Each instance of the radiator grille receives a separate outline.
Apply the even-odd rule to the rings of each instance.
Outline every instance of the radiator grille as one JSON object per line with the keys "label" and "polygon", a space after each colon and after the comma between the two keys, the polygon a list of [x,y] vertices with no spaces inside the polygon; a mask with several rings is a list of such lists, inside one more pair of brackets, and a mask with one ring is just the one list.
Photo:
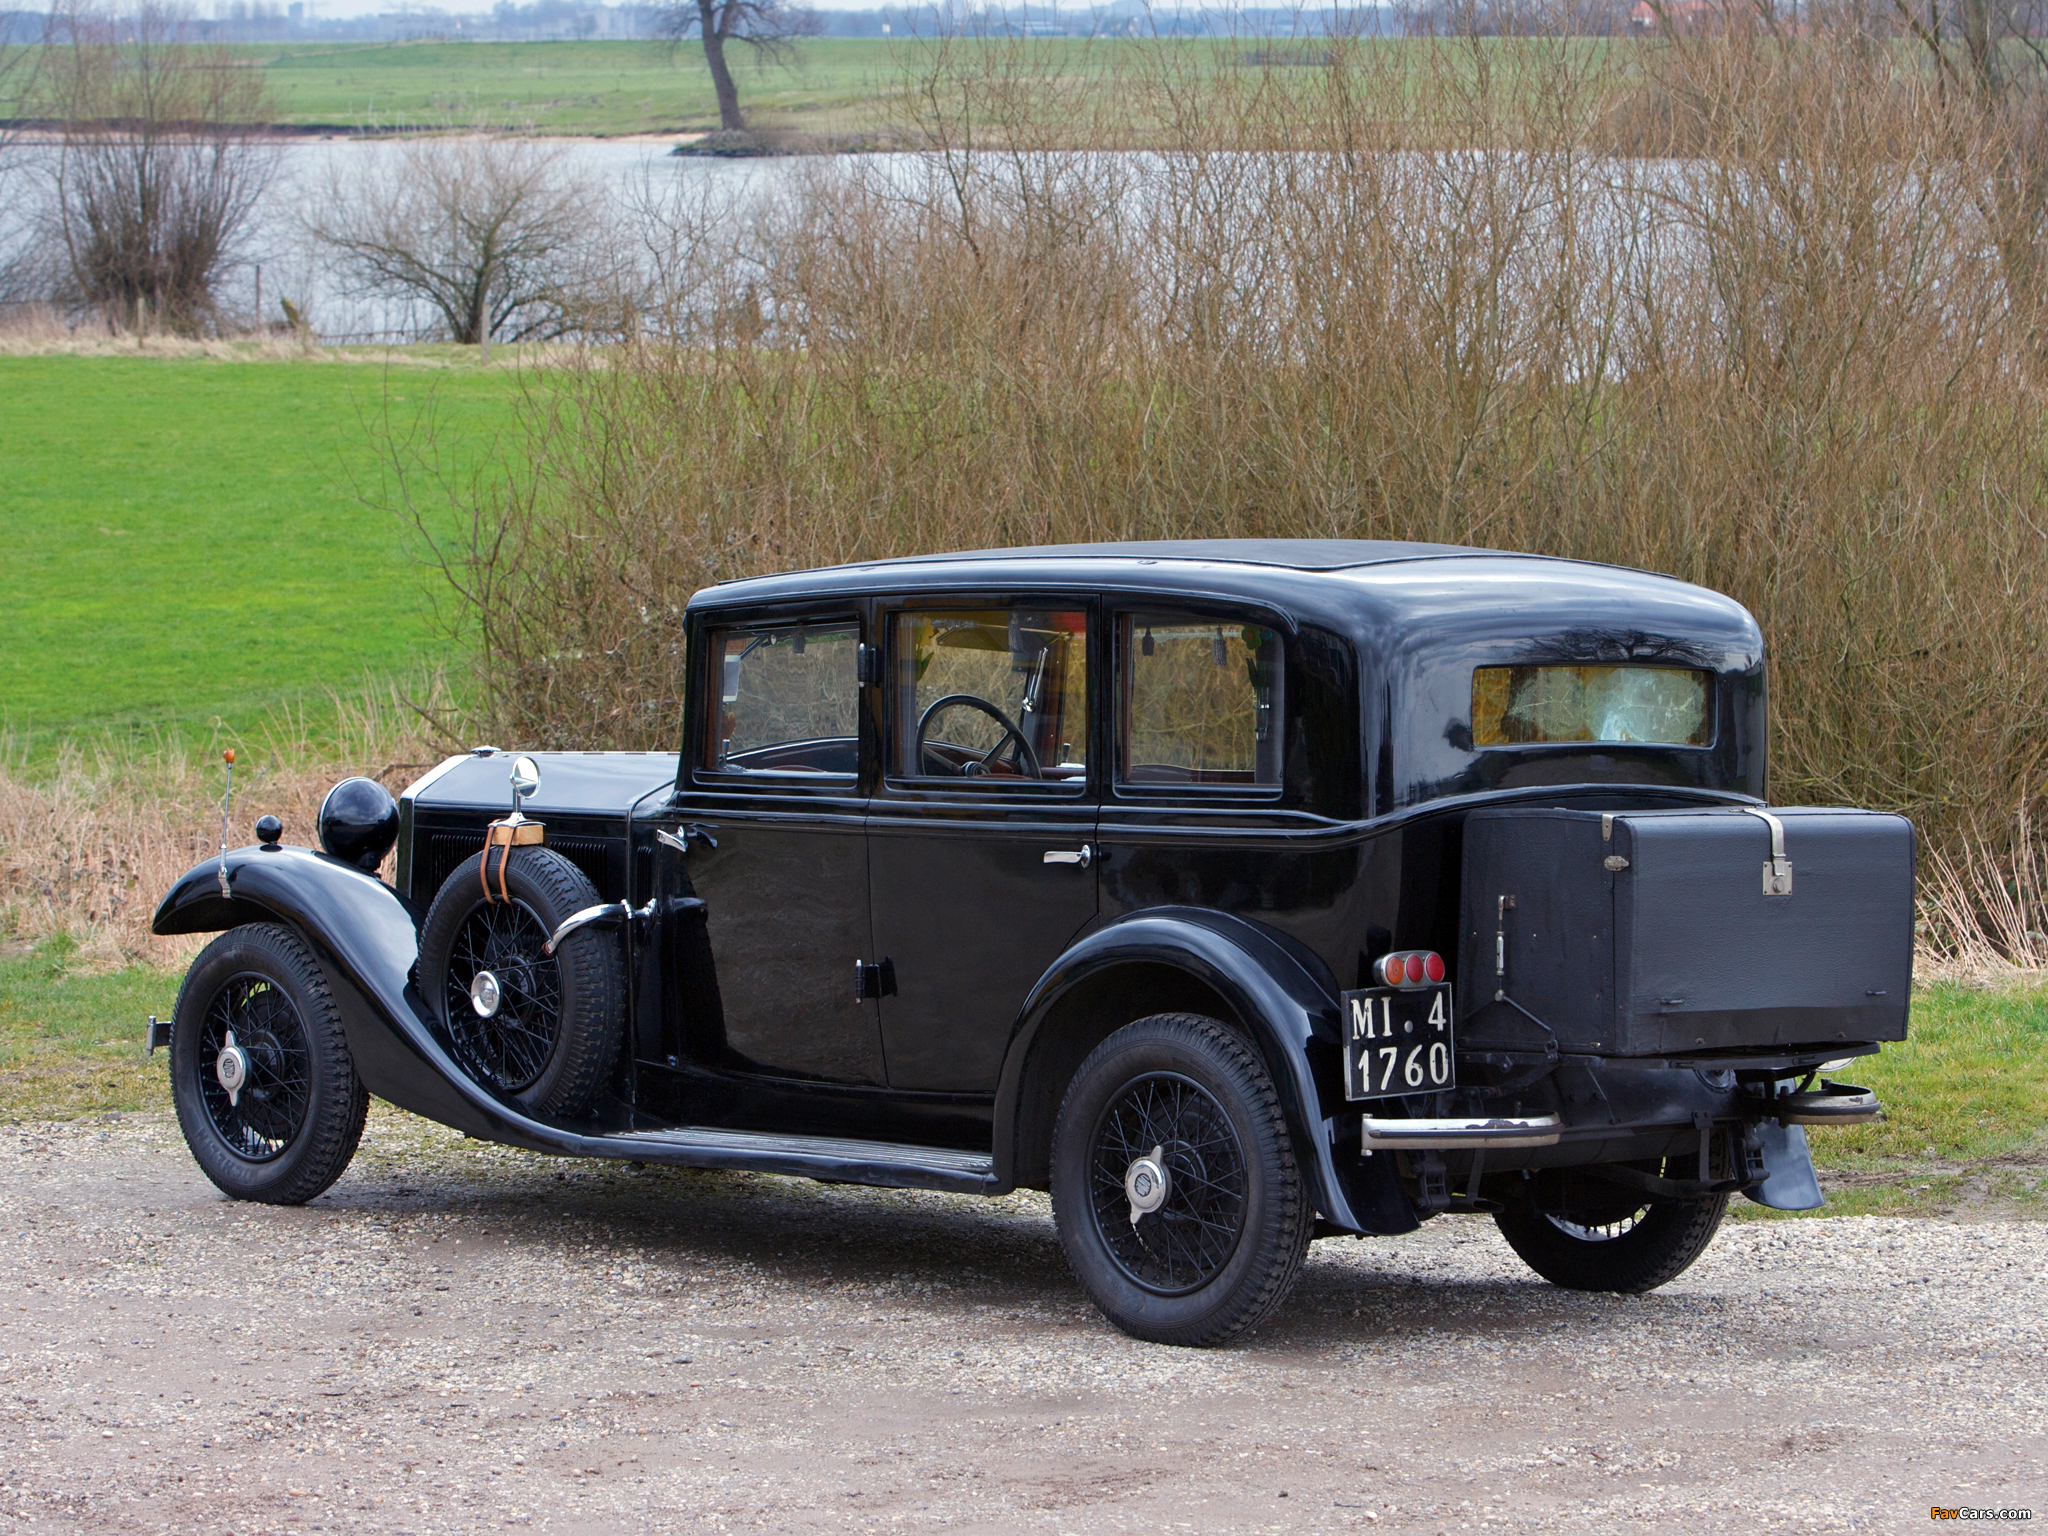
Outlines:
{"label": "radiator grille", "polygon": [[[454,870],[477,855],[484,846],[484,835],[480,833],[433,832],[425,838],[424,857],[415,856],[415,900],[430,902]],[[611,849],[608,840],[548,835],[546,846],[562,855],[579,868],[606,899],[615,899],[609,872]]]}

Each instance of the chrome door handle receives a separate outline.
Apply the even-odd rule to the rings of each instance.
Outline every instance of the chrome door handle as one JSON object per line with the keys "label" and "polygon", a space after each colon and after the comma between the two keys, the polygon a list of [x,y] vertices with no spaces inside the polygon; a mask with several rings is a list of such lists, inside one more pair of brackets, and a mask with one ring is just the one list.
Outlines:
{"label": "chrome door handle", "polygon": [[1091,845],[1084,844],[1077,850],[1051,850],[1044,853],[1043,862],[1048,865],[1071,865],[1086,868],[1092,864],[1094,854]]}

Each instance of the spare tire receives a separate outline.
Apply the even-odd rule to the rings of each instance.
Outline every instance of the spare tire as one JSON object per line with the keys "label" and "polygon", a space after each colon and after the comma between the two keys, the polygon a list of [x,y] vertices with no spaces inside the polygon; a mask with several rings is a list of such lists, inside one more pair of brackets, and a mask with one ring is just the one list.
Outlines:
{"label": "spare tire", "polygon": [[487,898],[481,875],[482,853],[455,869],[436,894],[421,935],[420,986],[447,1030],[452,1052],[475,1080],[504,1094],[525,1112],[539,1119],[573,1118],[588,1112],[610,1079],[624,1034],[626,987],[620,941],[615,930],[589,925],[566,937],[552,957],[543,951],[547,939],[568,916],[602,901],[592,883],[567,859],[541,846],[512,849],[502,881],[510,900]]}

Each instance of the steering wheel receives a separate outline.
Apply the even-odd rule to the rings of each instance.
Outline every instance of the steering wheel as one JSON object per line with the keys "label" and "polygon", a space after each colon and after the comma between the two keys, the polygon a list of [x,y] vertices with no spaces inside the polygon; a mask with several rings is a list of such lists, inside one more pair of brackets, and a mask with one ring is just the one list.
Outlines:
{"label": "steering wheel", "polygon": [[943,710],[957,705],[973,708],[993,719],[1004,731],[1003,737],[982,757],[961,767],[959,771],[962,776],[986,774],[1007,743],[1014,742],[1019,765],[1031,778],[1043,778],[1043,772],[1035,751],[1019,726],[998,706],[976,695],[957,693],[936,699],[923,713],[918,722],[914,744],[917,761],[922,768],[926,761],[927,737],[934,718]]}

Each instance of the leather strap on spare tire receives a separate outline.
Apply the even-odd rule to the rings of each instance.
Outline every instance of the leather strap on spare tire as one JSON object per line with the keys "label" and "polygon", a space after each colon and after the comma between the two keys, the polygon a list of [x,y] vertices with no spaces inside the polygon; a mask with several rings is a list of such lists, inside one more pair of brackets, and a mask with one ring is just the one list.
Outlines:
{"label": "leather strap on spare tire", "polygon": [[594,925],[572,931],[550,955],[543,946],[565,919],[602,901],[592,882],[559,852],[531,843],[495,840],[448,876],[429,909],[420,937],[419,981],[455,1058],[469,1076],[533,1117],[557,1122],[585,1116],[608,1086],[625,1034],[625,964],[619,932]]}
{"label": "leather strap on spare tire", "polygon": [[[515,811],[513,816],[491,823],[487,828],[486,845],[479,869],[484,901],[510,903],[511,897],[506,881],[506,869],[513,847],[543,845],[545,840],[544,823],[530,821]],[[493,890],[494,879],[498,888]]]}

